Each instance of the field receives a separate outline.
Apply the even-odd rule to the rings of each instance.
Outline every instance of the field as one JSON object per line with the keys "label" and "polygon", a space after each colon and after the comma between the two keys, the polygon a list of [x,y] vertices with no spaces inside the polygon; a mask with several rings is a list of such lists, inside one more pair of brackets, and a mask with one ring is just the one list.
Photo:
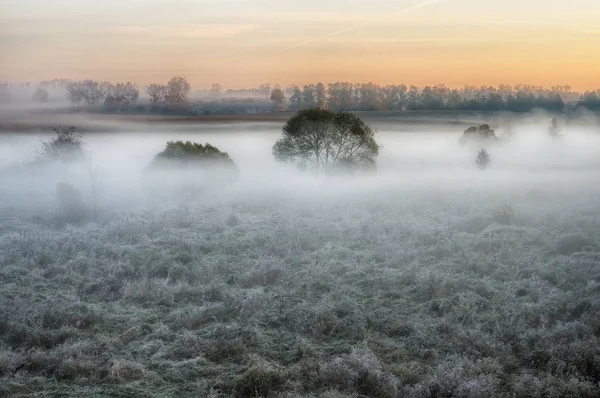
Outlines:
{"label": "field", "polygon": [[[315,177],[275,163],[269,153],[282,125],[277,122],[192,126],[130,126],[121,134],[85,135],[90,163],[31,172],[26,164],[45,135],[4,135],[0,139],[0,397],[453,397],[596,397],[600,395],[600,138],[598,126],[564,126],[564,138],[556,143],[546,136],[546,126],[535,121],[516,127],[513,140],[489,149],[493,163],[483,172],[474,167],[475,154],[457,144],[464,126],[402,126],[374,122],[382,148],[376,175],[333,178]],[[209,142],[228,152],[240,167],[241,179],[227,190],[194,197],[157,199],[139,185],[142,169],[170,138]],[[56,223],[56,183],[70,181],[90,204],[93,185],[98,211],[97,221],[77,226]]]}

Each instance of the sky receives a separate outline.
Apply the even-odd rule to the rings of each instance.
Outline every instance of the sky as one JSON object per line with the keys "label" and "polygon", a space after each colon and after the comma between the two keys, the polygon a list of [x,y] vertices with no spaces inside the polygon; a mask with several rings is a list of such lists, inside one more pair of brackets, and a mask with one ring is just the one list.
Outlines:
{"label": "sky", "polygon": [[0,0],[0,81],[31,81],[58,78],[132,81],[140,85],[165,82],[172,76],[186,76],[196,90],[206,88],[217,82],[226,88],[254,87],[265,81],[283,85],[343,81],[423,85],[444,84],[449,86],[515,84],[520,83],[542,85],[568,84],[579,90],[600,88],[600,0],[594,0],[205,0]]}

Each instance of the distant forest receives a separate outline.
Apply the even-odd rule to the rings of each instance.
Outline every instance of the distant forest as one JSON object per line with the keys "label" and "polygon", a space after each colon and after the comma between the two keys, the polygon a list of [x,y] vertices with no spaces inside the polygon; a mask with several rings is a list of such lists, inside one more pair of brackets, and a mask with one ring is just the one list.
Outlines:
{"label": "distant forest", "polygon": [[418,87],[401,84],[383,86],[372,83],[360,83],[340,82],[325,84],[320,83],[283,88],[266,83],[254,88],[224,90],[221,85],[215,84],[208,90],[192,91],[190,83],[184,77],[174,77],[165,84],[153,84],[140,88],[131,82],[115,83],[90,80],[74,81],[66,79],[55,79],[34,85],[29,83],[17,84],[0,83],[0,103],[22,103],[26,101],[40,103],[61,103],[80,110],[122,113],[194,114],[201,115],[262,113],[277,111],[291,111],[319,107],[333,110],[356,111],[496,111],[527,112],[538,108],[552,112],[562,112],[582,107],[594,111],[600,110],[600,89],[581,93],[573,91],[570,86],[555,86],[548,88],[533,85],[467,86],[460,88],[451,88],[441,85]]}

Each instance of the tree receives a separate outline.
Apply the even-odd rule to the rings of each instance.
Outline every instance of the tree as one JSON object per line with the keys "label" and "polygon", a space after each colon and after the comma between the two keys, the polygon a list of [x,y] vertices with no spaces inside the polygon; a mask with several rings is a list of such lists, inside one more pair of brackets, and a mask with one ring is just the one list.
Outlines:
{"label": "tree", "polygon": [[111,95],[114,89],[114,84],[108,81],[104,81],[99,83],[99,87],[104,97],[105,98]]}
{"label": "tree", "polygon": [[279,88],[274,88],[276,89],[273,89],[270,96],[270,100],[273,101],[275,110],[280,111],[284,109],[285,101],[285,95],[283,91]]}
{"label": "tree", "polygon": [[42,143],[42,149],[41,154],[44,159],[51,161],[57,161],[70,162],[80,160],[84,157],[83,145],[84,143],[81,134],[76,133],[76,127],[71,127],[64,129],[59,126],[59,127],[53,129],[56,134],[56,136],[50,140]]}
{"label": "tree", "polygon": [[218,83],[213,83],[210,90],[211,95],[217,97],[221,96],[223,89],[223,87]]}
{"label": "tree", "polygon": [[595,91],[586,91],[581,97],[578,105],[588,108],[590,110],[600,109],[600,90]]}
{"label": "tree", "polygon": [[493,129],[487,124],[482,124],[477,127],[473,126],[465,130],[460,140],[460,144],[465,144],[471,142],[479,142],[489,140],[494,140],[497,138]]}
{"label": "tree", "polygon": [[91,80],[86,80],[80,83],[83,89],[83,95],[84,93],[83,99],[87,105],[95,105],[104,98],[105,94],[102,89],[99,83],[95,81]]}
{"label": "tree", "polygon": [[47,102],[49,97],[48,91],[43,88],[40,87],[39,86],[33,95],[32,99],[36,102]]}
{"label": "tree", "polygon": [[79,82],[71,82],[67,85],[66,92],[66,98],[73,103],[78,105],[84,100],[85,96],[85,91],[83,85]]}
{"label": "tree", "polygon": [[302,96],[302,109],[308,109],[313,108],[316,106],[315,99],[315,86],[313,85],[306,85],[303,87]]}
{"label": "tree", "polygon": [[152,84],[147,87],[146,92],[150,97],[150,102],[153,104],[157,104],[162,102],[166,100],[165,99],[167,94],[167,88],[165,85],[153,84]]}
{"label": "tree", "polygon": [[96,105],[101,99],[105,98],[106,94],[104,87],[99,84],[98,82],[90,80],[83,80],[85,81],[72,82],[68,84],[66,96],[70,101],[78,105],[83,101],[87,105]]}
{"label": "tree", "polygon": [[481,149],[476,159],[476,164],[478,168],[482,170],[486,169],[488,165],[490,162],[490,158],[489,154],[486,149]]}
{"label": "tree", "polygon": [[327,103],[327,93],[325,87],[322,83],[320,83],[320,82],[316,84],[315,89],[315,96],[314,98],[316,107],[324,109],[326,107]]}
{"label": "tree", "polygon": [[341,170],[365,170],[374,169],[379,148],[374,138],[374,131],[359,118],[349,112],[336,112],[315,108],[300,111],[287,122],[283,129],[283,137],[275,143],[272,153],[277,160],[283,162],[306,162],[317,171],[335,172]]}
{"label": "tree", "polygon": [[168,81],[166,88],[166,102],[172,105],[177,105],[184,104],[187,100],[187,96],[191,89],[190,83],[183,77],[173,77]]}
{"label": "tree", "polygon": [[132,104],[136,102],[139,96],[139,91],[135,85],[135,84],[129,82],[125,83],[118,83],[111,87],[105,100],[105,107],[110,110],[120,111],[123,107]]}
{"label": "tree", "polygon": [[262,83],[258,88],[259,93],[265,98],[269,99],[272,91],[271,88],[271,84],[269,83]]}
{"label": "tree", "polygon": [[302,109],[303,105],[302,103],[303,95],[302,91],[296,86],[293,87],[291,98],[290,96],[289,107],[288,109],[292,111],[297,111]]}
{"label": "tree", "polygon": [[348,82],[337,82],[335,83],[330,83],[328,86],[328,107],[333,110],[343,111],[353,109],[355,101],[354,90],[353,84]]}
{"label": "tree", "polygon": [[559,125],[557,117],[553,117],[550,124],[549,129],[548,127],[549,134],[553,139],[557,139],[560,138],[560,133],[562,130]]}

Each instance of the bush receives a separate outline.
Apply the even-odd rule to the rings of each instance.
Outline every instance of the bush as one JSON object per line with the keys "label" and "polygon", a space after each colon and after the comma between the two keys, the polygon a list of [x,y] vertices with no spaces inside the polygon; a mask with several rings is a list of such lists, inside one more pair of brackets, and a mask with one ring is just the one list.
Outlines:
{"label": "bush", "polygon": [[482,124],[477,127],[473,126],[465,130],[460,140],[461,145],[467,144],[471,142],[478,142],[496,140],[498,139],[495,134],[495,131],[487,124]]}
{"label": "bush", "polygon": [[486,149],[481,149],[476,159],[476,164],[478,168],[482,170],[486,169],[490,162],[490,158],[489,154]]}
{"label": "bush", "polygon": [[145,173],[145,182],[157,188],[175,191],[187,190],[193,192],[201,191],[207,188],[213,188],[230,184],[236,181],[239,175],[238,168],[228,154],[209,144],[204,145],[190,142],[170,141],[162,152],[158,153],[146,169]]}
{"label": "bush", "polygon": [[69,162],[81,160],[84,156],[83,145],[84,144],[82,136],[75,132],[76,128],[71,126],[67,129],[62,129],[61,126],[53,129],[57,136],[50,140],[42,143],[42,150],[41,155],[45,160]]}
{"label": "bush", "polygon": [[562,130],[559,125],[557,117],[553,117],[549,126],[548,131],[551,138],[556,139],[560,138],[561,137],[560,133]]}

